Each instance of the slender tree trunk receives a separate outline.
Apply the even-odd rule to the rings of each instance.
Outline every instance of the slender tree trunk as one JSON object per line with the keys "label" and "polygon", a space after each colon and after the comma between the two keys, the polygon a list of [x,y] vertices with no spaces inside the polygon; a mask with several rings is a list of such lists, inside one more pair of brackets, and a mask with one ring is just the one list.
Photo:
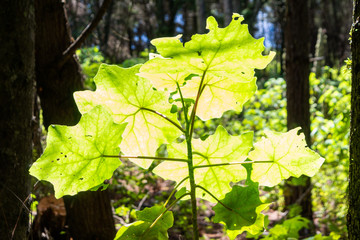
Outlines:
{"label": "slender tree trunk", "polygon": [[[310,131],[309,78],[309,34],[308,1],[304,0],[303,1],[287,0],[285,35],[286,59],[286,72],[287,94],[287,126],[289,130],[299,126],[302,127],[308,146],[310,146]],[[300,186],[292,186],[288,180],[284,189],[285,203],[287,208],[291,205],[297,203],[302,207],[302,216],[312,220],[311,187],[310,178],[306,177],[304,180],[306,185]]]}
{"label": "slender tree trunk", "polygon": [[[62,53],[67,49],[72,42],[63,1],[59,0],[36,0],[36,21],[37,25],[36,36],[36,68],[37,90],[41,100],[44,124],[46,128],[51,124],[75,125],[80,120],[80,114],[73,98],[73,92],[83,89],[81,69],[76,58],[72,57],[64,64],[59,68],[57,64],[58,60],[62,57]],[[114,224],[108,191],[92,192],[85,192],[73,197],[64,197],[70,234],[75,240],[80,239],[113,239],[115,232]]]}
{"label": "slender tree trunk", "polygon": [[196,13],[197,29],[197,33],[203,33],[205,32],[206,22],[206,13],[205,4],[205,0],[196,0]]}
{"label": "slender tree trunk", "polygon": [[350,139],[350,159],[349,180],[348,203],[349,205],[347,219],[348,236],[350,240],[354,240],[359,239],[360,233],[360,192],[360,136],[360,80],[360,18],[360,0],[354,0],[353,24],[351,48],[352,56],[352,81],[351,104],[351,116]]}
{"label": "slender tree trunk", "polygon": [[226,27],[231,21],[232,20],[233,8],[232,0],[223,0],[223,4],[224,20],[224,27]]}
{"label": "slender tree trunk", "polygon": [[34,12],[34,0],[4,0],[0,9],[0,82],[0,187],[0,238],[20,240],[26,239],[29,228],[29,214],[28,210],[29,206],[28,198],[30,193],[30,178],[28,170],[32,160],[32,125],[33,103],[35,60],[34,44],[35,40],[34,33],[35,29]]}

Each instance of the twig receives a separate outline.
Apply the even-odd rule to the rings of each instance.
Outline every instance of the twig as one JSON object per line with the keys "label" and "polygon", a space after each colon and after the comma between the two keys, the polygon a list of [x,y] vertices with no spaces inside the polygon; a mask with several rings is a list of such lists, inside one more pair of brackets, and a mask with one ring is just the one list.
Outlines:
{"label": "twig", "polygon": [[110,4],[111,0],[104,0],[102,5],[94,18],[90,24],[88,24],[79,36],[63,53],[61,58],[57,63],[57,68],[60,69],[70,58],[74,53],[81,45],[87,37],[96,27],[104,15],[106,11]]}

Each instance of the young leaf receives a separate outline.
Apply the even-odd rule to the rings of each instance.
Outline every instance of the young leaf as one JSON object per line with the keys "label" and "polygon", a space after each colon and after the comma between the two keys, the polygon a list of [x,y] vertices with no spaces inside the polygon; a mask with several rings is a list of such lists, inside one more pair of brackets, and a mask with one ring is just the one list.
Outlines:
{"label": "young leaf", "polygon": [[212,208],[215,212],[214,222],[217,223],[221,222],[225,222],[227,229],[232,230],[240,230],[245,226],[249,226],[255,223],[257,217],[256,208],[262,205],[259,196],[258,184],[253,184],[245,187],[234,185],[231,192],[227,193],[225,197],[222,201],[223,204],[229,208],[224,207],[223,205],[219,203]]}
{"label": "young leaf", "polygon": [[319,169],[324,161],[324,158],[306,146],[305,137],[303,133],[298,135],[299,128],[295,128],[286,133],[268,132],[266,133],[267,137],[254,144],[254,150],[249,153],[249,159],[255,162],[258,161],[268,161],[271,163],[253,163],[253,170],[251,176],[252,181],[257,182],[261,185],[271,187],[280,183],[282,179],[286,179],[291,176],[295,177],[299,177],[303,174],[312,177]]}
{"label": "young leaf", "polygon": [[[74,94],[78,107],[82,113],[86,112],[97,105],[104,105],[112,114],[115,121],[119,123],[128,122],[128,125],[123,135],[124,139],[121,144],[122,152],[127,155],[133,155],[154,156],[158,147],[164,143],[170,143],[182,133],[173,123],[177,123],[176,114],[171,113],[171,106],[168,102],[168,97],[164,92],[155,90],[153,88],[149,81],[136,75],[141,65],[126,69],[113,65],[109,65],[101,64],[99,71],[94,79],[97,86],[96,92],[88,91],[77,92]],[[143,168],[148,168],[152,162],[148,160],[131,160]]]}
{"label": "young leaf", "polygon": [[[263,56],[262,53],[264,49],[263,43],[263,39],[255,39],[249,34],[247,25],[242,25],[243,17],[238,14],[233,14],[233,21],[225,28],[219,28],[217,22],[212,16],[207,19],[207,28],[210,32],[206,34],[195,34],[190,41],[183,44],[180,40],[181,36],[154,39],[150,42],[155,46],[162,57],[156,57],[147,62],[141,69],[141,74],[147,78],[151,79],[156,87],[162,88],[170,82],[182,82],[179,78],[175,81],[171,80],[179,73],[183,77],[193,74],[199,76],[185,85],[186,91],[185,97],[195,99],[196,97],[201,80],[204,87],[202,91],[203,97],[200,98],[198,116],[204,120],[221,116],[224,111],[231,110],[241,111],[244,103],[254,94],[256,87],[254,73],[254,68],[263,69],[273,58],[276,53],[272,52],[267,56]],[[208,108],[209,103],[214,104],[212,109]]]}
{"label": "young leaf", "polygon": [[[232,136],[220,125],[214,135],[209,136],[205,141],[198,139],[193,139],[193,166],[197,167],[202,165],[225,164],[233,162],[241,162],[245,160],[249,151],[252,147],[253,133],[249,132],[238,136]],[[195,169],[195,182],[208,190],[218,198],[223,198],[227,192],[231,191],[230,182],[236,182],[246,178],[246,169],[240,164],[236,165],[211,166]],[[170,179],[178,182],[189,175],[187,163],[179,162],[163,162],[154,169],[154,173],[166,179]],[[178,144],[170,144],[167,148],[169,157],[187,158],[187,150],[185,142]],[[213,202],[217,202],[203,190],[197,188],[197,196]]]}
{"label": "young leaf", "polygon": [[167,240],[168,238],[167,230],[172,227],[174,219],[173,220],[173,215],[171,211],[167,211],[156,223],[153,227],[149,229],[151,225],[162,213],[166,209],[162,206],[155,206],[150,208],[146,208],[143,210],[136,213],[137,217],[139,221],[135,222],[128,226],[122,226],[116,235],[115,240],[144,240],[142,239],[151,240]]}
{"label": "young leaf", "polygon": [[122,140],[121,136],[125,128],[126,124],[115,124],[110,114],[101,106],[97,106],[92,110],[82,116],[80,121],[77,125],[72,127],[56,125],[50,126],[47,138],[47,146],[42,156],[34,163],[30,169],[30,174],[40,180],[45,180],[51,182],[54,186],[56,199],[66,195],[73,195],[81,191],[85,191],[89,189],[100,185],[107,179],[111,178],[114,171],[122,162],[117,158],[105,158],[104,155],[118,155],[120,151],[119,146]]}

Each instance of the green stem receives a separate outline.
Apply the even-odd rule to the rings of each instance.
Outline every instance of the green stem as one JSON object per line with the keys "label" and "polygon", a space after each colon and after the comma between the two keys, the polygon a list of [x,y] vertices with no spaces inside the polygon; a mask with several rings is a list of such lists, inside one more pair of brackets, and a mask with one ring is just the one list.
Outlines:
{"label": "green stem", "polygon": [[236,165],[240,164],[242,165],[256,163],[274,163],[274,161],[247,161],[245,162],[238,162],[222,163],[217,164],[201,165],[196,166],[192,167],[195,169],[198,168],[215,167],[219,166]]}
{"label": "green stem", "polygon": [[113,155],[102,155],[102,157],[114,158],[127,159],[141,159],[158,160],[167,161],[184,162],[188,163],[188,159],[173,158],[163,157],[144,156],[131,156]]}
{"label": "green stem", "polygon": [[196,187],[201,189],[207,193],[212,197],[225,208],[232,212],[236,212],[234,210],[226,205],[222,202],[209,191],[203,187],[199,185],[196,185]]}
{"label": "green stem", "polygon": [[139,108],[143,110],[149,111],[156,114],[157,115],[163,118],[171,123],[181,131],[184,133],[185,133],[185,130],[178,124],[169,118],[165,115],[152,109],[141,107],[143,108]]}
{"label": "green stem", "polygon": [[190,189],[191,204],[192,210],[192,218],[193,230],[193,234],[194,240],[198,240],[199,238],[199,233],[197,221],[197,211],[196,192],[196,187],[194,173],[192,150],[191,138],[187,138],[186,140],[187,144],[188,158],[188,169],[189,173]]}
{"label": "green stem", "polygon": [[175,186],[170,195],[164,204],[164,207],[166,207],[166,206],[170,200],[171,198],[174,194],[177,188],[185,181],[190,177],[187,177],[183,179]]}

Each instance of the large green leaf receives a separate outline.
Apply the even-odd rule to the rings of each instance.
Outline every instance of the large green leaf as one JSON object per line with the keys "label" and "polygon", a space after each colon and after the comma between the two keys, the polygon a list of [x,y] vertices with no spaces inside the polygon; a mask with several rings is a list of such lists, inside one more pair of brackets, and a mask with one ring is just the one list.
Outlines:
{"label": "large green leaf", "polygon": [[[295,177],[299,177],[302,175],[306,175],[310,177],[314,176],[321,166],[324,160],[320,155],[308,148],[305,141],[305,137],[303,133],[298,134],[300,128],[296,128],[286,133],[266,132],[267,138],[264,138],[260,141],[254,144],[254,150],[249,153],[249,159],[255,162],[253,165],[253,170],[251,176],[252,181],[257,182],[261,185],[270,187],[280,183],[282,179],[286,179],[291,176]],[[256,163],[256,161],[269,161],[264,163],[265,162]]]}
{"label": "large green leaf", "polygon": [[[267,56],[261,55],[264,50],[263,39],[255,39],[249,34],[247,26],[242,24],[243,17],[238,14],[233,14],[233,19],[227,28],[219,28],[216,20],[212,17],[207,18],[207,28],[210,33],[193,35],[191,40],[183,44],[180,40],[181,36],[154,39],[150,42],[155,46],[162,57],[156,57],[144,64],[141,70],[141,74],[150,79],[156,87],[174,89],[168,86],[171,81],[175,87],[177,82],[181,84],[188,75],[194,74],[200,77],[188,81],[184,88],[185,97],[195,99],[199,86],[202,77],[204,88],[199,103],[199,108],[197,114],[200,118],[205,119],[220,117],[224,111],[229,110],[241,111],[244,103],[254,94],[256,87],[254,73],[254,68],[263,69],[273,58],[275,54],[272,52]],[[213,104],[210,109],[207,104]]]}
{"label": "large green leaf", "polygon": [[165,208],[162,206],[155,206],[150,208],[146,208],[143,210],[136,213],[138,221],[131,224],[127,226],[122,226],[116,235],[115,240],[167,240],[168,238],[167,230],[172,227],[174,219],[173,220],[173,215],[171,211],[167,211],[156,223],[152,228],[149,228],[158,217],[164,212]]}
{"label": "large green leaf", "polygon": [[221,222],[225,222],[227,229],[232,230],[240,230],[245,226],[249,226],[255,223],[257,217],[256,208],[262,205],[259,196],[258,184],[252,184],[245,187],[234,185],[232,189],[221,201],[226,207],[219,203],[212,208],[215,212],[214,222],[218,223]]}
{"label": "large green leaf", "polygon": [[54,186],[56,199],[66,195],[74,195],[80,191],[84,191],[100,185],[107,179],[111,178],[114,171],[122,162],[117,158],[105,158],[104,155],[118,155],[120,151],[119,146],[122,140],[121,136],[125,128],[126,124],[115,124],[110,114],[103,107],[99,106],[89,112],[83,115],[80,121],[77,125],[72,127],[56,125],[50,125],[47,140],[47,146],[42,156],[34,163],[30,169],[30,174],[39,179],[51,182]]}
{"label": "large green leaf", "polygon": [[[97,105],[104,105],[112,114],[115,121],[119,123],[128,122],[128,125],[123,135],[124,139],[121,144],[122,152],[127,155],[131,155],[154,156],[158,147],[164,143],[169,143],[181,135],[181,131],[173,125],[170,121],[177,123],[176,115],[170,112],[171,106],[168,102],[168,96],[164,92],[155,90],[152,86],[149,81],[136,75],[139,71],[140,65],[126,69],[113,65],[109,65],[101,64],[99,71],[94,79],[97,87],[96,92],[88,91],[75,92],[75,97],[77,105],[82,113],[86,112]],[[150,167],[151,161],[147,160],[132,160],[141,167],[146,168]],[[166,115],[168,120],[161,116]]]}
{"label": "large green leaf", "polygon": [[[214,135],[209,136],[205,141],[198,139],[193,139],[193,166],[220,164],[226,164],[232,162],[244,162],[248,153],[252,147],[253,133],[249,132],[238,136],[232,136],[220,125]],[[208,190],[218,198],[223,198],[227,192],[231,191],[230,182],[236,182],[246,178],[246,169],[240,164],[236,165],[228,165],[198,168],[195,169],[195,182]],[[154,173],[164,178],[179,182],[189,175],[187,163],[181,162],[163,162],[154,169]],[[170,144],[167,148],[169,157],[187,158],[187,153],[186,142],[178,144]],[[210,201],[215,202],[215,200],[204,191],[197,188],[197,196],[198,196]]]}

